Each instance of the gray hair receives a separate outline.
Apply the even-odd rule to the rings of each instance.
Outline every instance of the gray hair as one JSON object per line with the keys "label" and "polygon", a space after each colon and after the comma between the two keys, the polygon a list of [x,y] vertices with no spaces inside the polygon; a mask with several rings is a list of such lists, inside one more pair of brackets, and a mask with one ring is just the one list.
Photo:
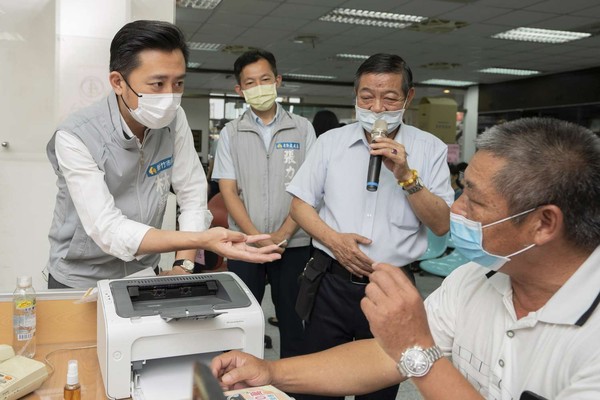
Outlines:
{"label": "gray hair", "polygon": [[476,139],[477,147],[507,161],[505,166],[493,177],[493,184],[502,197],[507,200],[510,213],[516,213],[545,204],[552,204],[560,208],[564,216],[566,238],[577,247],[588,250],[594,250],[600,243],[600,138],[591,131],[575,124],[550,118],[524,118],[492,127]]}

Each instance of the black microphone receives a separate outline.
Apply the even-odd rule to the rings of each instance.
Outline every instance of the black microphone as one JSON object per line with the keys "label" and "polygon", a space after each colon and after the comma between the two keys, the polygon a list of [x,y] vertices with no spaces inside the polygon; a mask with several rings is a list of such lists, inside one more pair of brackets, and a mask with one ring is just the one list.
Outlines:
{"label": "black microphone", "polygon": [[[382,158],[381,154],[376,156],[372,155],[370,157],[368,170],[366,190],[373,192],[378,190],[379,183],[380,172],[381,170]],[[374,122],[373,129],[370,134],[371,134],[371,139],[373,142],[375,138],[379,137],[383,137],[387,136],[387,122],[381,119],[379,119]]]}

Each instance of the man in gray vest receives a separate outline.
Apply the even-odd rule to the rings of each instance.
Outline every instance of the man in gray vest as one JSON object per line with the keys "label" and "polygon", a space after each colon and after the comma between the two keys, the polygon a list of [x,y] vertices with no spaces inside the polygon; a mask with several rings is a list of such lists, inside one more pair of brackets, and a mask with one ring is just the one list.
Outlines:
{"label": "man in gray vest", "polygon": [[292,197],[285,190],[305,158],[306,154],[316,139],[314,129],[308,120],[285,110],[275,101],[282,78],[277,72],[274,55],[264,50],[253,50],[243,54],[235,61],[234,72],[237,80],[236,91],[250,107],[242,116],[226,125],[220,134],[212,177],[217,180],[228,210],[230,228],[251,235],[266,233],[270,234],[270,239],[259,241],[258,246],[279,245],[282,258],[277,263],[261,264],[233,261],[228,261],[228,269],[238,274],[248,286],[258,301],[262,301],[267,280],[270,284],[281,336],[281,358],[300,354],[303,338],[303,325],[294,308],[298,292],[298,279],[309,258],[309,236],[288,216]]}
{"label": "man in gray vest", "polygon": [[[177,251],[174,267],[169,273],[183,274],[192,272],[196,249],[205,248],[231,258],[238,258],[264,263],[281,257],[273,253],[276,246],[259,249],[245,245],[266,237],[250,237],[219,228],[208,230],[212,217],[206,206],[207,188],[206,178],[194,148],[191,131],[180,103],[182,95],[188,51],[183,34],[173,24],[157,21],[135,21],[124,26],[114,37],[110,49],[110,83],[114,92],[101,101],[73,114],[60,125],[47,146],[47,154],[57,176],[58,191],[53,219],[49,233],[50,254],[47,266],[49,273],[48,288],[86,288],[95,285],[98,280],[120,278],[149,267],[156,268],[161,252]],[[178,232],[160,230],[170,187],[174,189],[181,212]]]}

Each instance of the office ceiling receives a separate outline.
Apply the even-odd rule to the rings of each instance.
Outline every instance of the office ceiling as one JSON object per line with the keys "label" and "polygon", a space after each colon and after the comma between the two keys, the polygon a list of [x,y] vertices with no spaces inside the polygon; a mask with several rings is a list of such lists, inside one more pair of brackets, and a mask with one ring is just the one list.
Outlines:
{"label": "office ceiling", "polygon": [[[296,96],[352,98],[352,88],[342,84],[352,82],[354,73],[361,61],[345,61],[334,58],[339,53],[370,55],[379,52],[395,53],[403,57],[411,66],[416,83],[435,78],[490,83],[521,79],[515,76],[480,73],[480,69],[492,67],[531,69],[550,74],[593,67],[600,65],[600,36],[594,35],[600,28],[600,3],[595,0],[296,0],[223,0],[216,8],[208,10],[176,7],[176,23],[183,31],[189,41],[246,47],[260,47],[273,52],[277,59],[279,72],[284,75],[284,86],[279,91],[281,95]],[[320,21],[320,17],[339,7],[424,16],[431,20],[436,19],[467,23],[465,27],[441,33]],[[212,92],[232,92],[236,81],[231,74],[234,62],[239,54],[222,51],[191,50],[190,61],[200,65],[190,70],[186,82],[186,93],[190,95]],[[591,37],[562,44],[549,44],[492,39],[491,35],[518,27],[529,27],[594,33]],[[285,78],[286,74],[334,75],[332,82],[343,85],[318,84]],[[442,87],[418,87],[421,96],[441,94]],[[303,43],[294,43],[298,37],[310,37]]]}

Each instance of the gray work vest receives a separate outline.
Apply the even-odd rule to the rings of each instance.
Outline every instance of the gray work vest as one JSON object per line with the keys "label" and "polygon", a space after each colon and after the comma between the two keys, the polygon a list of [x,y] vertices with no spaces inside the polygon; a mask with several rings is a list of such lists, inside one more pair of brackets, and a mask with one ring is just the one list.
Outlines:
{"label": "gray work vest", "polygon": [[[292,197],[285,189],[305,160],[307,136],[311,130],[307,119],[288,112],[280,108],[280,116],[272,126],[272,136],[268,152],[249,109],[239,118],[225,125],[230,138],[230,150],[236,177],[239,195],[253,224],[260,232],[267,233],[273,232],[280,228],[289,213]],[[310,242],[310,236],[300,228],[289,241],[288,247],[307,246]],[[231,230],[241,231],[233,219],[229,215],[229,226]]]}
{"label": "gray work vest", "polygon": [[[57,131],[65,131],[75,135],[82,141],[105,176],[105,182],[114,199],[115,205],[128,219],[160,229],[163,218],[171,181],[174,147],[176,119],[167,127],[147,132],[140,150],[136,138],[126,138],[122,126],[116,95],[111,93],[108,97],[72,115],[58,127]],[[73,203],[62,172],[59,167],[55,151],[55,133],[47,146],[47,155],[57,176],[58,193],[52,222],[49,234],[50,254],[47,269],[58,282],[72,287],[83,288],[95,286],[97,280],[121,278],[147,267],[157,267],[160,258],[160,254],[151,254],[126,262],[104,252],[85,232]]]}

